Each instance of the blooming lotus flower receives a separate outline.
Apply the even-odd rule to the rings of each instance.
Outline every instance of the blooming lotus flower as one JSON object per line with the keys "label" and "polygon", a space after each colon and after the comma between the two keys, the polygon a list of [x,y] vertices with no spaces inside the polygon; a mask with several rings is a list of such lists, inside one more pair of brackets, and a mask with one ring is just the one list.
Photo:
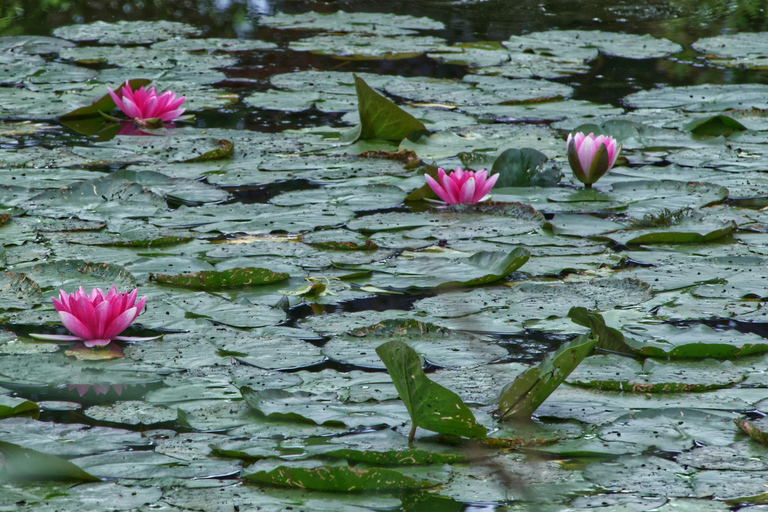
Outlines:
{"label": "blooming lotus flower", "polygon": [[621,151],[622,147],[613,137],[602,135],[596,137],[593,133],[586,135],[580,131],[575,134],[569,134],[567,140],[567,152],[568,160],[575,177],[589,188],[612,167]]}
{"label": "blooming lotus flower", "polygon": [[73,335],[61,335],[31,334],[30,336],[40,339],[56,341],[81,341],[88,347],[102,347],[108,345],[112,340],[131,341],[141,341],[155,339],[159,337],[133,337],[119,336],[138,316],[145,304],[146,296],[136,302],[137,290],[118,294],[114,285],[106,295],[100,288],[94,288],[89,294],[81,287],[69,296],[61,289],[59,299],[53,298],[54,307],[61,317],[62,323]]}
{"label": "blooming lotus flower", "polygon": [[157,125],[178,119],[186,109],[178,107],[184,102],[185,97],[176,98],[175,92],[166,91],[158,95],[153,85],[147,89],[143,86],[133,92],[128,81],[117,92],[108,87],[109,94],[117,106],[140,126]]}
{"label": "blooming lotus flower", "polygon": [[438,176],[439,182],[427,174],[424,175],[430,187],[440,199],[449,204],[466,204],[475,203],[484,198],[498,180],[499,174],[488,177],[485,169],[476,172],[470,171],[465,171],[459,168],[447,175],[442,168],[438,168]]}

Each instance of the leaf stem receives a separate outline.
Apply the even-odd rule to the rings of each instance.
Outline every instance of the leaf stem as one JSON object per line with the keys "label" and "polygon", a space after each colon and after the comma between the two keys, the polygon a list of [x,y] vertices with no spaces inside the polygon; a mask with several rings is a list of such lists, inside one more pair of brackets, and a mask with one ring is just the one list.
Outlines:
{"label": "leaf stem", "polygon": [[414,441],[417,427],[415,423],[414,423],[410,431],[408,439],[409,443],[413,442]]}

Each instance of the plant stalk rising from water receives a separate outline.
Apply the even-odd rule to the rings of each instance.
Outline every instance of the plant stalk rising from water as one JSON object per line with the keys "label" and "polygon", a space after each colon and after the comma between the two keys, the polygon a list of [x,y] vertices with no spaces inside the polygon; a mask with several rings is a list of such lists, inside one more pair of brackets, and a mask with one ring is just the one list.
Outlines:
{"label": "plant stalk rising from water", "polygon": [[623,147],[613,137],[604,135],[596,136],[592,133],[586,135],[580,131],[574,134],[569,134],[567,140],[567,157],[572,170],[575,177],[589,188],[613,166]]}
{"label": "plant stalk rising from water", "polygon": [[138,316],[145,304],[146,296],[136,302],[137,288],[130,292],[118,293],[114,285],[106,294],[99,288],[94,288],[89,294],[81,287],[69,296],[61,289],[59,299],[52,298],[54,306],[61,318],[62,323],[73,335],[30,334],[35,338],[54,341],[82,341],[88,347],[100,347],[108,345],[112,340],[129,341],[142,341],[154,339],[158,337],[131,337],[119,336]]}
{"label": "plant stalk rising from water", "polygon": [[439,198],[449,204],[469,204],[481,201],[491,189],[497,181],[499,173],[489,177],[484,169],[476,172],[463,170],[459,168],[447,175],[442,168],[438,168],[438,181],[425,173],[425,177],[430,187]]}

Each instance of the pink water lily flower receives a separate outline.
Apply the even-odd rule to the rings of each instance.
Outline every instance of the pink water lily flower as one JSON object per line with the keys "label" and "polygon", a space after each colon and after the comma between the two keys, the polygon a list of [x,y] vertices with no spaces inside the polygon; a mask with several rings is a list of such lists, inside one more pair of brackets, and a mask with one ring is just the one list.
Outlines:
{"label": "pink water lily flower", "polygon": [[29,334],[35,338],[54,341],[81,341],[88,347],[102,347],[108,345],[112,340],[129,341],[142,341],[155,339],[159,337],[133,337],[119,336],[138,316],[145,304],[146,296],[136,303],[137,288],[130,292],[118,293],[114,285],[106,295],[100,288],[94,288],[89,294],[81,287],[69,296],[61,289],[59,299],[52,298],[54,306],[61,318],[62,324],[74,335]]}
{"label": "pink water lily flower", "polygon": [[495,184],[499,176],[498,172],[489,178],[485,169],[476,172],[463,170],[459,168],[447,175],[442,168],[438,168],[438,176],[439,182],[427,174],[424,175],[428,184],[438,197],[449,204],[469,204],[478,202],[483,199]]}
{"label": "pink water lily flower", "polygon": [[154,86],[150,86],[147,90],[144,86],[134,91],[132,90],[128,81],[116,92],[107,86],[110,95],[118,108],[140,125],[159,124],[176,120],[186,111],[179,106],[185,101],[185,95],[177,98],[174,92],[166,91],[158,95]]}
{"label": "pink water lily flower", "polygon": [[592,133],[586,135],[580,131],[574,134],[569,134],[567,140],[567,152],[568,160],[575,177],[589,188],[613,166],[623,147],[613,137],[604,135],[596,136]]}

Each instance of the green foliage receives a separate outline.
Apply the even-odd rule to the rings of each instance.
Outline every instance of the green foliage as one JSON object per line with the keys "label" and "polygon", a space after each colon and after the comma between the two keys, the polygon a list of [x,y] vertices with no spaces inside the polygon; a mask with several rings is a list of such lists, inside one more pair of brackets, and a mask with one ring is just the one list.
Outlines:
{"label": "green foliage", "polygon": [[630,354],[634,354],[635,350],[631,346],[627,344],[621,331],[607,326],[602,316],[598,313],[590,311],[583,307],[572,307],[567,315],[574,323],[591,329],[592,335],[597,341],[596,347],[602,349],[614,352]]}
{"label": "green foliage", "polygon": [[254,267],[236,268],[223,271],[203,271],[194,273],[173,275],[159,274],[154,275],[154,279],[159,283],[168,285],[204,289],[228,288],[269,284],[275,282],[285,280],[290,277],[288,273],[274,272],[267,269]]}
{"label": "green foliage", "polygon": [[426,474],[421,478],[410,475],[399,469],[361,466],[350,466],[343,462],[337,463],[324,463],[317,461],[303,461],[290,465],[286,463],[282,464],[270,461],[260,461],[249,468],[255,471],[245,475],[245,479],[249,481],[281,486],[332,492],[377,491],[393,489],[416,489],[432,487],[441,482]]}
{"label": "green foliage", "polygon": [[394,384],[410,415],[413,427],[409,439],[413,440],[416,426],[439,433],[476,438],[486,437],[486,429],[478,423],[470,410],[455,393],[432,381],[424,374],[418,354],[408,345],[400,341],[392,341],[377,347],[376,352],[385,364]]}
{"label": "green foliage", "polygon": [[364,140],[373,139],[380,139],[396,141],[400,141],[413,132],[428,132],[424,124],[372,89],[362,78],[355,76],[355,86],[357,94],[360,120],[360,129],[359,138]]}
{"label": "green foliage", "polygon": [[700,136],[727,136],[747,130],[746,127],[731,117],[724,115],[717,115],[700,119],[695,119],[685,124],[681,129],[684,131]]}
{"label": "green foliage", "polygon": [[543,167],[548,160],[544,154],[537,150],[529,148],[521,149],[508,149],[502,152],[494,162],[490,174],[500,174],[494,188],[537,186],[551,186],[557,184],[563,175],[557,169]]}
{"label": "green foliage", "polygon": [[62,481],[91,482],[99,481],[99,479],[88,473],[69,461],[50,455],[14,444],[0,441],[0,454],[3,458],[3,464],[0,468],[0,483],[14,482],[45,481],[55,480]]}
{"label": "green foliage", "polygon": [[546,356],[542,362],[523,373],[501,391],[497,413],[500,420],[528,420],[535,411],[546,399],[565,379],[584,358],[591,353],[597,342],[595,338],[585,335],[581,335],[572,341],[564,344],[553,353]]}

